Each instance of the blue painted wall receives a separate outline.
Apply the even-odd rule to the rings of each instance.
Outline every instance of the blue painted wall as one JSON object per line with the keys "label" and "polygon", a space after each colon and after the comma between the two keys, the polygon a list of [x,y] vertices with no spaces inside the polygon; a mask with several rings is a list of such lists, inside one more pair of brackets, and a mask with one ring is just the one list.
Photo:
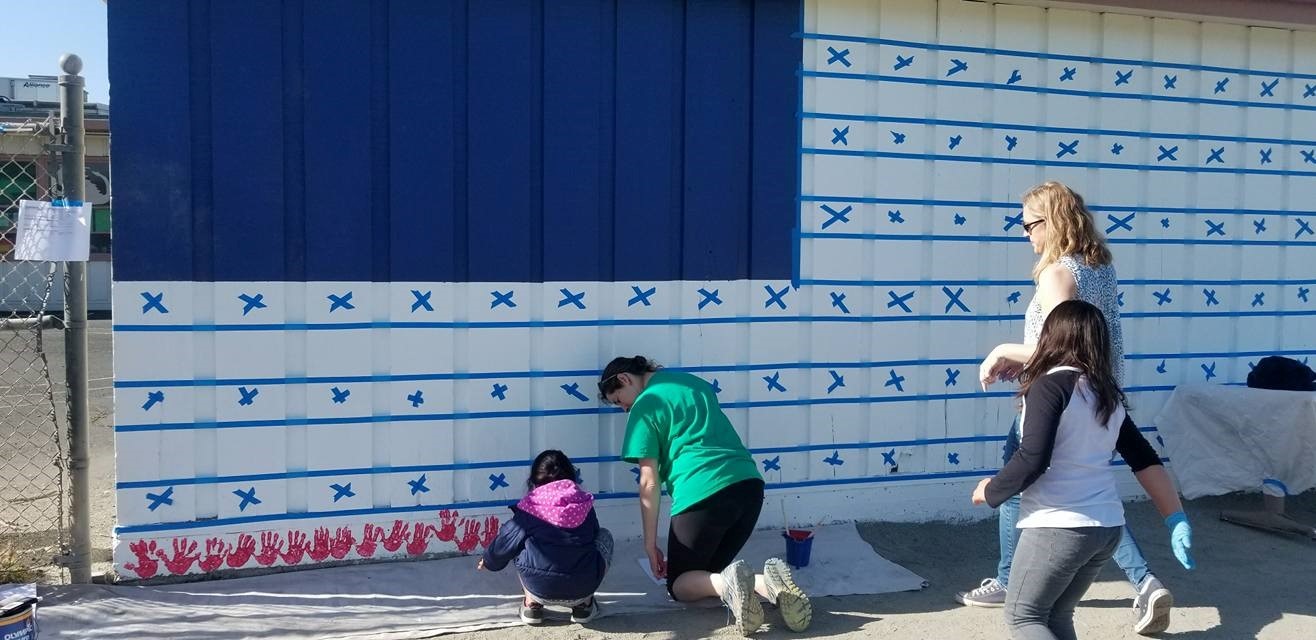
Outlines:
{"label": "blue painted wall", "polygon": [[789,278],[797,155],[796,116],[799,1],[480,0],[191,1],[116,0],[109,5],[116,195],[115,280],[240,281],[583,281]]}

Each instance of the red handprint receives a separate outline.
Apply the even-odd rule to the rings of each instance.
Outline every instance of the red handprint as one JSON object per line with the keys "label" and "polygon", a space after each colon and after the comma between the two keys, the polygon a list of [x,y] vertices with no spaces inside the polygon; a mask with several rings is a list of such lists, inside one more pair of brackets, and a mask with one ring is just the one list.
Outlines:
{"label": "red handprint", "polygon": [[480,540],[480,521],[477,519],[463,519],[464,531],[461,539],[457,541],[457,549],[464,554],[469,553],[475,549]]}
{"label": "red handprint", "polygon": [[491,515],[485,519],[483,534],[480,543],[482,547],[487,548],[492,545],[500,529],[500,522],[497,516]]}
{"label": "red handprint", "polygon": [[173,543],[174,553],[172,557],[166,558],[163,551],[157,550],[157,558],[163,561],[167,569],[173,574],[178,575],[185,574],[190,568],[192,564],[199,560],[200,556],[197,552],[198,546],[197,542],[188,538],[174,538]]}
{"label": "red handprint", "polygon": [[129,562],[124,564],[125,569],[135,572],[141,579],[147,579],[155,576],[158,570],[159,562],[152,557],[157,550],[157,543],[153,541],[139,540],[130,544],[129,548],[136,556],[137,560],[135,563]]}
{"label": "red handprint", "polygon": [[355,540],[350,527],[341,527],[337,529],[335,537],[331,545],[330,552],[333,558],[340,560],[344,558],[351,550]]}
{"label": "red handprint", "polygon": [[199,568],[204,572],[208,573],[222,566],[227,555],[233,548],[225,544],[222,538],[209,538],[206,542],[206,555],[200,560]]}
{"label": "red handprint", "polygon": [[305,532],[290,530],[288,533],[288,548],[286,552],[280,554],[280,556],[287,565],[294,565],[299,563],[308,547]]}
{"label": "red handprint", "polygon": [[429,545],[429,533],[433,531],[433,527],[422,522],[418,522],[414,524],[413,536],[407,545],[407,553],[412,556],[421,555],[426,551]]}
{"label": "red handprint", "polygon": [[264,566],[268,566],[272,565],[282,552],[282,539],[278,533],[271,531],[267,531],[261,533],[261,542],[262,548],[256,559],[259,565]]}
{"label": "red handprint", "polygon": [[315,530],[313,537],[313,545],[308,549],[307,554],[313,562],[321,562],[328,558],[330,552],[329,543],[329,530],[325,527],[320,527]]}
{"label": "red handprint", "polygon": [[390,552],[394,552],[401,548],[404,543],[408,538],[407,526],[402,520],[395,520],[392,530],[388,537],[384,539],[382,543],[385,549]]}
{"label": "red handprint", "polygon": [[231,568],[240,568],[246,565],[255,551],[255,539],[251,536],[244,533],[239,536],[237,540],[236,547],[229,552],[226,561],[227,566]]}
{"label": "red handprint", "polygon": [[360,557],[367,558],[372,557],[376,549],[376,542],[383,537],[383,531],[372,524],[365,524],[363,531],[363,535],[361,543],[357,547],[357,552]]}
{"label": "red handprint", "polygon": [[441,525],[436,534],[439,540],[445,542],[451,542],[455,540],[457,533],[456,525],[458,518],[458,512],[447,510],[440,510],[439,515]]}

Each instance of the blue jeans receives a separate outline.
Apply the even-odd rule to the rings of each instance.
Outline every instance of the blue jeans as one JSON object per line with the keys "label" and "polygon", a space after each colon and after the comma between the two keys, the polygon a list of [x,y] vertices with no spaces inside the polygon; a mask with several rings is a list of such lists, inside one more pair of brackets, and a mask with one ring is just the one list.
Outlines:
{"label": "blue jeans", "polygon": [[[998,507],[998,533],[1000,554],[997,579],[1003,586],[1007,586],[1020,530],[1016,529],[1019,513],[1020,498],[1017,494]],[[1113,558],[1136,590],[1146,576],[1150,573],[1146,560],[1127,526],[1125,526]],[[1003,462],[1007,463],[1019,447],[1018,423],[1017,418],[1010,431],[1005,444]]]}

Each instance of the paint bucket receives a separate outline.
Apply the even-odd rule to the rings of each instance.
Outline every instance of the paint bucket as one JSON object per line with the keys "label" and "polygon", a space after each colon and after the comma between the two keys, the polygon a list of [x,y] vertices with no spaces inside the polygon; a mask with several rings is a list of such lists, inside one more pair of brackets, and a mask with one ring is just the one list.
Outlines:
{"label": "paint bucket", "polygon": [[783,533],[786,543],[786,560],[787,564],[798,569],[807,566],[810,560],[813,537],[813,532],[809,530],[797,529],[789,529]]}
{"label": "paint bucket", "polygon": [[7,640],[36,640],[37,636],[35,615],[37,599],[33,598],[14,604],[6,606],[0,613],[0,639]]}

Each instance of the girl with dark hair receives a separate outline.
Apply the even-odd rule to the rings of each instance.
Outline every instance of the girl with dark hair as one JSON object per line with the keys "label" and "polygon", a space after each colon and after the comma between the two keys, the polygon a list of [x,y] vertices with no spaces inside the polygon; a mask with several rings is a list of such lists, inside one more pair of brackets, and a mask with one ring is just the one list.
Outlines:
{"label": "girl with dark hair", "polygon": [[593,496],[578,486],[576,468],[562,451],[548,450],[539,454],[533,462],[527,483],[528,493],[512,510],[512,518],[504,523],[477,566],[481,570],[499,571],[514,559],[525,595],[519,609],[521,621],[527,624],[541,624],[545,605],[570,607],[572,622],[583,623],[591,621],[599,612],[595,594],[612,560],[613,539],[609,531],[600,527],[593,505]]}
{"label": "girl with dark hair", "polygon": [[[719,404],[711,384],[691,374],[664,370],[642,356],[616,358],[607,365],[597,386],[602,400],[628,412],[621,458],[640,467],[639,491],[645,548],[653,575],[666,578],[668,591],[676,601],[688,602],[718,596],[731,611],[741,634],[747,636],[761,628],[764,618],[760,596],[777,605],[788,628],[801,632],[811,623],[811,601],[795,583],[787,565],[777,557],[767,560],[759,576],[742,560],[735,560],[756,526],[764,498],[764,484],[756,464]],[[666,555],[656,546],[660,485],[666,484],[672,503]]]}
{"label": "girl with dark hair", "polygon": [[1005,603],[1006,619],[1017,640],[1074,639],[1073,610],[1103,566],[1115,554],[1126,519],[1110,461],[1112,450],[1119,451],[1164,518],[1170,532],[1173,551],[1185,568],[1191,569],[1191,530],[1174,487],[1155,452],[1126,413],[1112,363],[1109,334],[1101,309],[1080,300],[1069,300],[1056,305],[1045,320],[1035,350],[1019,375],[1022,403],[1019,449],[995,477],[981,480],[972,495],[973,504],[988,504],[995,508],[1016,494],[1021,494],[1018,541]]}

